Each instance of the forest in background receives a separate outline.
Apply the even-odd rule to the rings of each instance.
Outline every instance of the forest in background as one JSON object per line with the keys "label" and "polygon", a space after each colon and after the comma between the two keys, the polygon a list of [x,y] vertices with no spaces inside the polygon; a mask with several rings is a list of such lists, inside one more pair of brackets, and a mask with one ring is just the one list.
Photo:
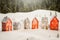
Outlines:
{"label": "forest in background", "polygon": [[4,13],[15,12],[28,12],[39,9],[50,10],[52,10],[60,12],[60,0],[0,0],[0,13]]}

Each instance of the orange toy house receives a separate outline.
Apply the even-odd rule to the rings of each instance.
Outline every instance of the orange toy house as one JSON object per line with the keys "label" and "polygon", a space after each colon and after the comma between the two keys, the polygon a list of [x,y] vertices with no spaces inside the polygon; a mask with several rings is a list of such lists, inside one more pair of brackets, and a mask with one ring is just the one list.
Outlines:
{"label": "orange toy house", "polygon": [[56,17],[55,15],[54,18],[51,20],[50,25],[50,29],[53,30],[58,30],[59,22],[59,21]]}
{"label": "orange toy house", "polygon": [[32,29],[38,29],[38,22],[37,18],[34,18],[32,22]]}
{"label": "orange toy house", "polygon": [[12,23],[11,19],[6,16],[7,17],[3,17],[5,18],[2,20],[2,31],[12,31]]}

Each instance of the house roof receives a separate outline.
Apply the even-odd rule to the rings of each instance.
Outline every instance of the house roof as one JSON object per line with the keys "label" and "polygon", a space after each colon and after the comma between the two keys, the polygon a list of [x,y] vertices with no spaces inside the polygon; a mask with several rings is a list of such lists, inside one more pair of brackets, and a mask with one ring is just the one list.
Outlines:
{"label": "house roof", "polygon": [[23,21],[26,22],[30,22],[29,19],[30,18],[27,18]]}
{"label": "house roof", "polygon": [[[36,21],[37,23],[38,21],[39,20],[35,17],[32,22],[35,22]],[[34,21],[34,20],[35,20],[35,21]]]}
{"label": "house roof", "polygon": [[54,19],[54,17],[57,21],[58,23],[59,21],[55,15],[51,21],[55,20]]}
{"label": "house roof", "polygon": [[8,19],[10,20],[10,18],[8,18],[7,16],[3,18],[2,22],[6,23]]}

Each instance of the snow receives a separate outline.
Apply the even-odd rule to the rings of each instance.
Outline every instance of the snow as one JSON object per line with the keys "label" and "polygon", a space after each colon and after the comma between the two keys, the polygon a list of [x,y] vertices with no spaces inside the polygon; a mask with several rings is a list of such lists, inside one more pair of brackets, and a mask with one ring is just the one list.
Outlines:
{"label": "snow", "polygon": [[[42,26],[40,25],[42,17],[45,17],[45,16],[48,17],[48,24],[50,24],[50,20],[53,18],[54,15],[55,15],[55,11],[50,11],[50,10],[36,10],[31,12],[25,12],[24,14],[23,12],[17,12],[14,15],[13,13],[8,13],[8,14],[0,14],[0,40],[60,40],[60,37],[59,38],[57,38],[57,35],[59,33],[60,34],[60,13],[59,12],[56,12],[57,13],[57,18],[59,19],[59,31],[45,30],[45,29],[41,29],[40,27]],[[16,30],[14,31],[14,30],[13,31],[9,31],[9,32],[1,32],[2,29],[2,25],[1,22],[2,22],[2,20],[5,16],[8,16],[12,20],[12,22],[16,21],[16,22],[20,22],[20,30]],[[34,29],[33,31],[32,29],[27,29],[26,30],[24,29],[24,19],[26,19],[28,17],[30,21],[30,28],[31,28],[32,25],[32,20],[33,20],[33,18],[35,18],[36,17],[39,20],[39,29]],[[52,15],[50,16],[50,12],[52,12]],[[60,35],[59,35],[60,36]]]}
{"label": "snow", "polygon": [[57,39],[57,33],[59,32],[55,31],[47,30],[37,29],[33,30],[29,29],[31,30],[20,30],[7,32],[0,32],[0,40],[28,40],[26,39],[31,40],[60,40],[58,37]]}

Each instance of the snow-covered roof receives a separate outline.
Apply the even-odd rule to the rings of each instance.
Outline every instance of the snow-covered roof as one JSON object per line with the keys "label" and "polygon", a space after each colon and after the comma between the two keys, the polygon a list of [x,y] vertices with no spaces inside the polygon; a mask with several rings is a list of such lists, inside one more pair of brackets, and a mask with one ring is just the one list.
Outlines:
{"label": "snow-covered roof", "polygon": [[4,22],[4,23],[9,19],[11,19],[7,17],[7,16],[3,18],[2,22]]}
{"label": "snow-covered roof", "polygon": [[29,18],[27,18],[23,21],[28,22],[29,22]]}

